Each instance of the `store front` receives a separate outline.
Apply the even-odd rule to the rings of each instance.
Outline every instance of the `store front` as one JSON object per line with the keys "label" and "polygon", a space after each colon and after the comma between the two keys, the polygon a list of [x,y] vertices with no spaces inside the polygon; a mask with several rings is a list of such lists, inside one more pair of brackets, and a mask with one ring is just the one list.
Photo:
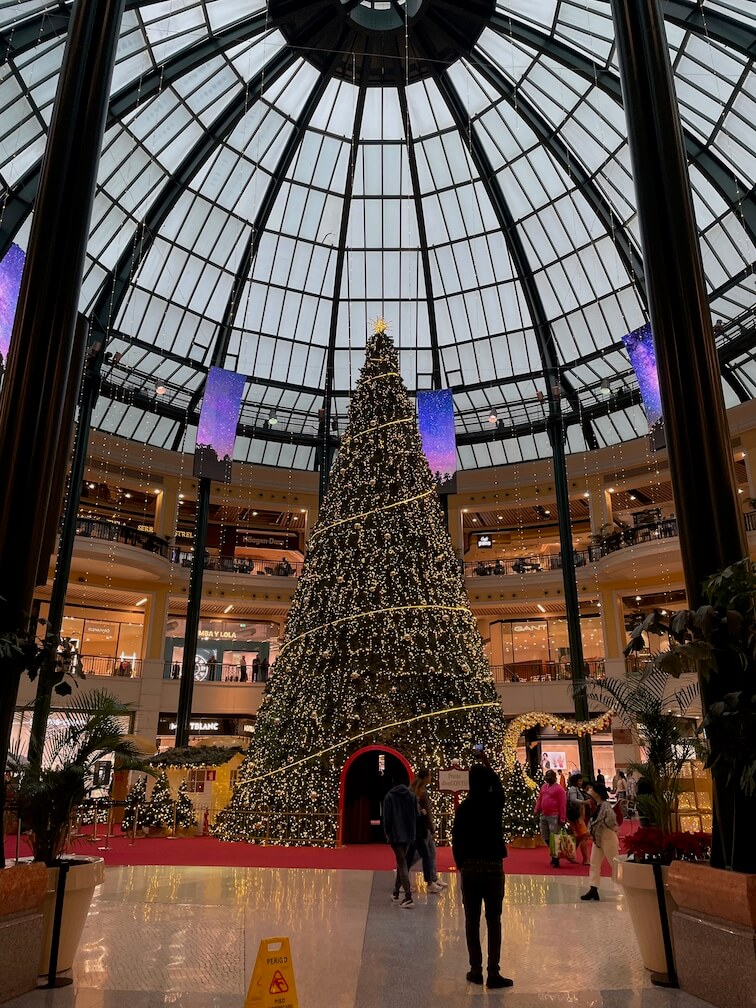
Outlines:
{"label": "store front", "polygon": [[[266,622],[219,620],[201,620],[195,656],[195,682],[266,682],[278,647],[278,625]],[[184,654],[184,634],[186,621],[182,618],[170,618],[167,628],[164,678],[180,678]]]}

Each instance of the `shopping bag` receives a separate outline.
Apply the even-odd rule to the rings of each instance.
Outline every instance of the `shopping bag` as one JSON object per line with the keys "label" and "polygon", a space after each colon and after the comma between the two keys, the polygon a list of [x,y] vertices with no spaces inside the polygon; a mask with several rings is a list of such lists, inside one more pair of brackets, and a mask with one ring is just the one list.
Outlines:
{"label": "shopping bag", "polygon": [[562,830],[558,835],[559,852],[558,856],[564,857],[573,863],[576,859],[576,846],[573,838],[567,830]]}
{"label": "shopping bag", "polygon": [[553,858],[559,858],[560,847],[559,834],[551,832],[549,839],[549,844],[550,856]]}

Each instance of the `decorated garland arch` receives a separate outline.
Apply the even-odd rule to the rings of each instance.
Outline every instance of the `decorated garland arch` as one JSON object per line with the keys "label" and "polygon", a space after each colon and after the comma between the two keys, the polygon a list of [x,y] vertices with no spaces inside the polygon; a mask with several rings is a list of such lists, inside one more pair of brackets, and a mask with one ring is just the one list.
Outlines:
{"label": "decorated garland arch", "polygon": [[[517,743],[521,734],[526,730],[535,727],[549,727],[562,732],[574,733],[579,737],[585,734],[591,734],[604,728],[611,722],[614,713],[610,710],[592,719],[585,721],[579,721],[546,712],[531,712],[517,716],[510,720],[505,730],[503,745],[503,763],[505,772],[511,772],[517,760]],[[526,775],[528,786],[534,789],[538,786]]]}

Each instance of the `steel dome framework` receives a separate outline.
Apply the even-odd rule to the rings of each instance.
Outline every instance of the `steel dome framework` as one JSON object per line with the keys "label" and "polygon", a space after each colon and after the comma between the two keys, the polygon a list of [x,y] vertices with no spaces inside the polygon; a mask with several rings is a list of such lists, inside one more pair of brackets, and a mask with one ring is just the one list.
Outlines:
{"label": "steel dome framework", "polygon": [[[371,319],[389,319],[409,389],[449,386],[454,390],[460,465],[471,468],[550,456],[544,401],[546,375],[558,375],[570,452],[608,445],[646,433],[647,425],[622,336],[649,320],[609,0],[477,0],[465,5],[437,0],[318,0],[126,2],[79,307],[122,360],[107,369],[94,421],[100,429],[163,447],[192,449],[207,368],[218,365],[248,375],[236,457],[265,464],[306,468],[312,464],[319,407],[328,388],[333,412],[343,415],[362,361]],[[664,10],[712,318],[723,320],[717,334],[726,405],[756,396],[756,255],[756,17],[734,3],[665,1]],[[0,91],[0,254],[26,244],[71,5],[19,0],[0,6],[0,48],[4,54]]]}

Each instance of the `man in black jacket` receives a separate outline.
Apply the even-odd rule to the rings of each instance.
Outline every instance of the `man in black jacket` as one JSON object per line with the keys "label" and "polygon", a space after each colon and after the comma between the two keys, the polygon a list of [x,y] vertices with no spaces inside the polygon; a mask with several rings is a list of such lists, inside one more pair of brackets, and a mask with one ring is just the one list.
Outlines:
{"label": "man in black jacket", "polygon": [[[409,846],[415,842],[418,813],[417,799],[411,790],[403,783],[392,788],[386,795],[383,802],[383,823],[385,835],[393,850],[396,862],[396,871],[392,901],[401,908],[408,909],[414,908],[414,903],[412,898],[407,859]],[[400,900],[400,888],[404,888],[404,898]]]}
{"label": "man in black jacket", "polygon": [[488,939],[487,988],[503,988],[513,986],[513,980],[500,975],[501,921],[504,887],[503,858],[507,855],[502,828],[503,790],[499,776],[486,765],[477,762],[470,770],[468,795],[456,812],[453,826],[452,845],[454,860],[461,873],[462,896],[465,914],[465,929],[470,965],[466,980],[478,984],[483,984],[482,953],[480,935],[481,908],[484,904]]}

